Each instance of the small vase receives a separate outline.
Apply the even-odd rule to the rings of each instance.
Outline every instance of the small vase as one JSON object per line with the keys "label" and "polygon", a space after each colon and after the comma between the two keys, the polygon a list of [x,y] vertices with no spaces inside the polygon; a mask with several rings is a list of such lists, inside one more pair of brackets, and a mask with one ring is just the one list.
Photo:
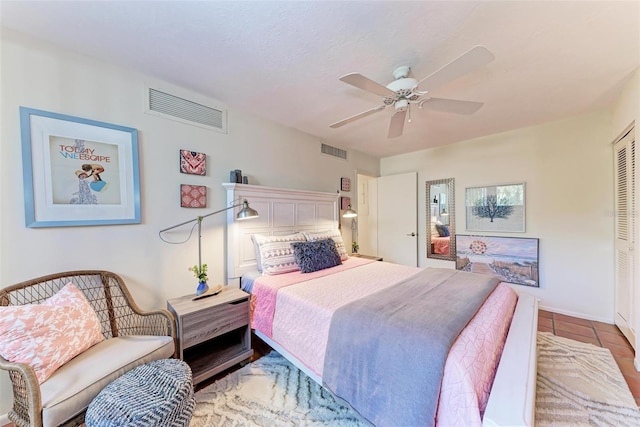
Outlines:
{"label": "small vase", "polygon": [[196,291],[196,296],[197,296],[201,295],[209,290],[209,289],[208,285],[206,281],[200,281]]}

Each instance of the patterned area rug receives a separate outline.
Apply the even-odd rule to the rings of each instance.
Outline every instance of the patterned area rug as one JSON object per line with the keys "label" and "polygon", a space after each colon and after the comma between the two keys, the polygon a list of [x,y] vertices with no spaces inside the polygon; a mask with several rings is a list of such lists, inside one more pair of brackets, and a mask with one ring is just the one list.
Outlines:
{"label": "patterned area rug", "polygon": [[324,426],[349,427],[372,425],[360,420],[358,414],[352,409],[337,402],[333,396],[276,352],[272,351],[267,355],[219,380],[196,393],[196,410],[189,427],[215,426],[220,427],[246,427],[250,426],[271,427]]}
{"label": "patterned area rug", "polygon": [[549,333],[538,333],[538,369],[536,403],[536,426],[640,426],[640,412],[630,391],[613,357],[608,349],[555,336]]}
{"label": "patterned area rug", "polygon": [[[360,418],[356,412],[335,400],[333,396],[274,351],[269,354],[221,379],[196,393],[196,410],[190,427],[214,426],[219,427],[262,426],[266,427],[305,426],[358,427],[371,425]],[[538,333],[538,370],[536,412],[536,426],[640,426],[640,412],[609,350],[544,333]]]}

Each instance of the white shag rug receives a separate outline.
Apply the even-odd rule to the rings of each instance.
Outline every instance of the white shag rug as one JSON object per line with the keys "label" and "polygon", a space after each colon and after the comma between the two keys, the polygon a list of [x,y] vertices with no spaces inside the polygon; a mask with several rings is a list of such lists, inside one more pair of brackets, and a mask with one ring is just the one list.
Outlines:
{"label": "white shag rug", "polygon": [[[217,381],[196,393],[196,408],[190,427],[244,427],[249,426],[282,427],[315,426],[348,427],[372,426],[349,407],[335,400],[333,396],[304,374],[276,352],[271,353]],[[536,426],[640,426],[640,412],[616,363],[608,349],[586,344],[545,333],[538,333],[538,369],[536,411]]]}
{"label": "white shag rug", "polygon": [[611,353],[608,349],[544,333],[538,332],[538,369],[536,399],[536,426],[640,426],[640,412],[625,380]]}

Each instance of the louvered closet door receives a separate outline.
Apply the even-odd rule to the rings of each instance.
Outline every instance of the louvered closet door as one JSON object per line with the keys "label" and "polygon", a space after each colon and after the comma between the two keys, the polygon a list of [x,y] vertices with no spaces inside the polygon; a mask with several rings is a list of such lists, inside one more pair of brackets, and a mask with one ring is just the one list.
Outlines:
{"label": "louvered closet door", "polygon": [[636,205],[635,201],[636,187],[635,143],[633,129],[614,145],[615,179],[615,306],[615,322],[635,348],[635,340],[637,320],[637,291],[634,281],[636,272],[635,263],[636,225]]}

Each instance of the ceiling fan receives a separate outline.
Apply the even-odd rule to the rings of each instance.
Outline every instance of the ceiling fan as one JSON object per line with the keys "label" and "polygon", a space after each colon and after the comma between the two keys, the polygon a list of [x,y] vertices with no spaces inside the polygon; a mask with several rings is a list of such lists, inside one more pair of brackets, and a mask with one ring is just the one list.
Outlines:
{"label": "ceiling fan", "polygon": [[380,84],[358,73],[351,73],[340,77],[341,81],[368,92],[382,96],[383,104],[329,125],[333,128],[337,128],[390,107],[394,105],[395,111],[390,122],[388,138],[394,138],[402,135],[406,116],[408,115],[411,122],[410,107],[413,103],[420,109],[427,108],[444,112],[463,114],[473,114],[482,106],[483,102],[477,102],[429,97],[429,92],[490,62],[495,58],[493,54],[483,46],[476,46],[420,81],[410,77],[410,66],[399,66],[393,73],[395,80],[386,86]]}

